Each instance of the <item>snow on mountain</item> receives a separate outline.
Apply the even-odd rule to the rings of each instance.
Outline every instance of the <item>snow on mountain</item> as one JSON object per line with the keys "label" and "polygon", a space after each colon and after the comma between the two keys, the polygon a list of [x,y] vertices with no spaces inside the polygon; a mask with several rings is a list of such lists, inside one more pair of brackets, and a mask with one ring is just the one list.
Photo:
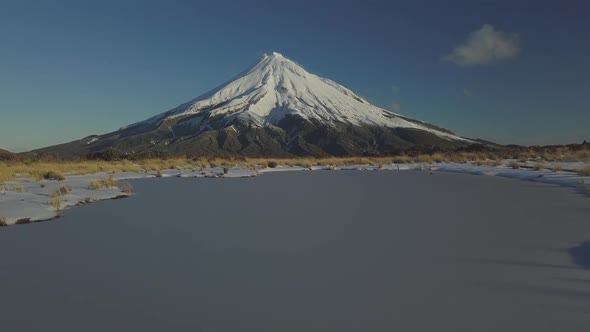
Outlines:
{"label": "snow on mountain", "polygon": [[150,123],[158,123],[184,116],[195,115],[191,122],[197,124],[206,125],[203,121],[204,117],[224,118],[225,123],[229,125],[236,120],[261,126],[276,125],[288,115],[295,115],[307,120],[316,120],[327,125],[342,123],[358,126],[363,125],[372,125],[391,128],[409,128],[427,131],[445,139],[465,141],[469,141],[451,133],[382,109],[371,104],[348,89],[330,80],[311,74],[297,64],[277,52],[264,56],[258,63],[231,81],[197,98],[174,109],[134,125]]}
{"label": "snow on mountain", "polygon": [[143,156],[179,155],[270,156],[282,157],[301,156],[346,156],[394,154],[409,150],[453,149],[470,145],[476,142],[459,136],[443,128],[387,111],[373,105],[350,90],[330,80],[311,74],[294,62],[276,52],[261,58],[256,64],[227,83],[197,98],[166,112],[107,134],[89,136],[83,139],[34,151],[64,156],[138,155]]}

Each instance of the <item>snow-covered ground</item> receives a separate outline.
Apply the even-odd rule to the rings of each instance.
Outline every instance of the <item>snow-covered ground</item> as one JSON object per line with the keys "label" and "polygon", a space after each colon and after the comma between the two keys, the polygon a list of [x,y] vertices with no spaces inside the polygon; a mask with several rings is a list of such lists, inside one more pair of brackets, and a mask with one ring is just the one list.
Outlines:
{"label": "snow-covered ground", "polygon": [[[0,222],[7,224],[26,223],[51,219],[59,216],[62,210],[74,206],[100,200],[126,197],[132,195],[122,191],[124,180],[158,177],[156,172],[147,172],[141,173],[125,172],[111,175],[118,181],[119,187],[98,189],[90,189],[90,183],[94,180],[108,178],[111,174],[101,173],[86,175],[69,176],[63,181],[44,180],[38,181],[28,178],[21,178],[0,185]],[[478,175],[500,176],[528,181],[540,182],[573,188],[582,193],[590,194],[590,176],[581,176],[574,172],[564,171],[536,170],[523,168],[515,169],[505,166],[480,166],[468,163],[436,163],[434,164],[388,164],[380,166],[372,165],[326,166],[314,166],[310,168],[298,167],[289,167],[263,168],[255,170],[237,167],[226,169],[219,167],[200,169],[172,169],[162,171],[160,175],[164,177],[179,177],[188,178],[192,177],[225,178],[250,177],[270,172],[335,170],[392,171],[415,170],[464,173]],[[70,189],[69,193],[60,196],[60,210],[56,209],[52,202],[52,194],[63,187]],[[584,163],[561,163],[563,169],[574,170],[583,167]]]}

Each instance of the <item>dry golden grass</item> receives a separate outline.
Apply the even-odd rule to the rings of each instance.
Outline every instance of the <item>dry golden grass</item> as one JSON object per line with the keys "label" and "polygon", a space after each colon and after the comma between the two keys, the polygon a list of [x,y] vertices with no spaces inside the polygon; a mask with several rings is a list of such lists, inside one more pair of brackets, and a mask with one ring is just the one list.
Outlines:
{"label": "dry golden grass", "polygon": [[100,179],[92,180],[89,185],[89,188],[95,190],[106,188],[108,189],[117,187],[117,182],[114,178],[113,175],[109,175],[109,177],[105,179]]}
{"label": "dry golden grass", "polygon": [[76,175],[93,174],[103,172],[111,173],[114,172],[139,172],[144,169],[137,163],[130,161],[85,161],[12,161],[0,162],[0,182],[11,180],[17,177],[31,177],[41,181],[47,173],[52,172],[65,176],[70,175]]}
{"label": "dry golden grass", "polygon": [[126,182],[119,185],[120,188],[122,192],[128,195],[130,195],[134,194],[134,189],[132,185],[130,183]]}
{"label": "dry golden grass", "polygon": [[518,169],[520,168],[520,164],[516,161],[511,161],[509,164],[509,166],[513,169]]}
{"label": "dry golden grass", "polygon": [[546,152],[542,153],[540,157],[544,160],[549,161],[583,161],[587,162],[590,161],[590,150],[587,149],[573,150],[565,148],[559,148],[554,151]]}
{"label": "dry golden grass", "polygon": [[64,196],[70,194],[71,190],[72,191],[71,187],[70,187],[66,185],[61,185],[58,191],[62,196]]}
{"label": "dry golden grass", "polygon": [[61,193],[58,191],[56,191],[51,194],[51,199],[49,203],[56,211],[60,211],[61,209]]}
{"label": "dry golden grass", "polygon": [[562,166],[559,164],[554,164],[551,168],[553,172],[558,172],[562,170]]}
{"label": "dry golden grass", "polygon": [[584,176],[590,176],[590,166],[585,166],[587,167],[582,168],[577,171],[578,174]]}
{"label": "dry golden grass", "polygon": [[410,161],[409,157],[405,156],[396,156],[392,158],[392,162],[396,164],[409,163]]}
{"label": "dry golden grass", "polygon": [[64,181],[65,177],[62,173],[58,171],[51,170],[46,172],[43,175],[43,179],[50,180]]}
{"label": "dry golden grass", "polygon": [[432,163],[434,160],[432,156],[430,155],[419,155],[415,160],[420,163]]}
{"label": "dry golden grass", "polygon": [[78,175],[102,173],[136,172],[156,172],[160,175],[162,170],[171,168],[186,169],[202,169],[208,167],[242,167],[255,170],[269,166],[269,162],[274,162],[279,166],[298,166],[308,168],[315,166],[342,166],[359,164],[370,165],[382,165],[394,163],[432,163],[447,162],[464,163],[468,162],[483,165],[499,165],[503,159],[524,160],[539,158],[544,161],[590,161],[590,149],[574,151],[564,148],[560,148],[549,152],[544,151],[540,152],[531,150],[502,152],[440,152],[432,154],[406,155],[387,157],[336,157],[316,158],[312,157],[290,158],[252,158],[238,157],[230,158],[210,157],[151,159],[133,161],[129,160],[112,161],[90,160],[50,161],[29,161],[25,160],[5,161],[0,161],[0,183],[20,177],[30,177],[40,180],[46,178],[59,180],[70,175]]}
{"label": "dry golden grass", "polygon": [[18,184],[10,184],[8,185],[4,185],[4,190],[17,192],[21,193],[25,191],[25,189],[22,185]]}
{"label": "dry golden grass", "polygon": [[545,164],[541,162],[537,163],[532,167],[536,170],[541,170],[546,168]]}
{"label": "dry golden grass", "polygon": [[6,223],[6,218],[2,216],[0,216],[0,227],[7,226],[8,226],[7,221]]}

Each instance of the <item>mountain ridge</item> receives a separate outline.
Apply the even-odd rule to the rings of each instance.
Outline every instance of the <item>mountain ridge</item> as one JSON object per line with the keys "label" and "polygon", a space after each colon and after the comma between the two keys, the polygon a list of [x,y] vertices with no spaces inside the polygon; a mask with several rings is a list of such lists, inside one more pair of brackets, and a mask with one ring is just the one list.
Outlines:
{"label": "mountain ridge", "polygon": [[388,111],[373,105],[350,90],[333,81],[307,72],[304,68],[274,51],[271,55],[264,55],[258,62],[229,81],[204,94],[170,110],[104,135],[93,135],[77,141],[37,150],[36,152],[64,155],[81,155],[113,149],[122,154],[134,154],[151,151],[165,151],[172,154],[215,154],[257,156],[330,155],[379,154],[419,147],[431,147],[450,148],[472,144],[476,141],[461,137],[446,129]]}

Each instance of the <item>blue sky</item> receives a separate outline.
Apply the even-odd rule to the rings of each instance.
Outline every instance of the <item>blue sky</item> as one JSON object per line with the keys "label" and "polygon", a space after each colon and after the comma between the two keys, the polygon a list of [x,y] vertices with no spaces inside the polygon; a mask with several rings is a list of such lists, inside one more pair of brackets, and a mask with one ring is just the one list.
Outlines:
{"label": "blue sky", "polygon": [[69,141],[90,135],[110,132],[122,126],[168,110],[221,84],[255,62],[264,53],[276,51],[303,65],[308,71],[335,80],[381,107],[393,109],[405,115],[446,127],[464,136],[477,137],[503,143],[532,144],[568,143],[590,140],[590,21],[587,16],[590,6],[581,1],[306,1],[109,1],[56,1],[0,0],[0,147],[20,151]]}

